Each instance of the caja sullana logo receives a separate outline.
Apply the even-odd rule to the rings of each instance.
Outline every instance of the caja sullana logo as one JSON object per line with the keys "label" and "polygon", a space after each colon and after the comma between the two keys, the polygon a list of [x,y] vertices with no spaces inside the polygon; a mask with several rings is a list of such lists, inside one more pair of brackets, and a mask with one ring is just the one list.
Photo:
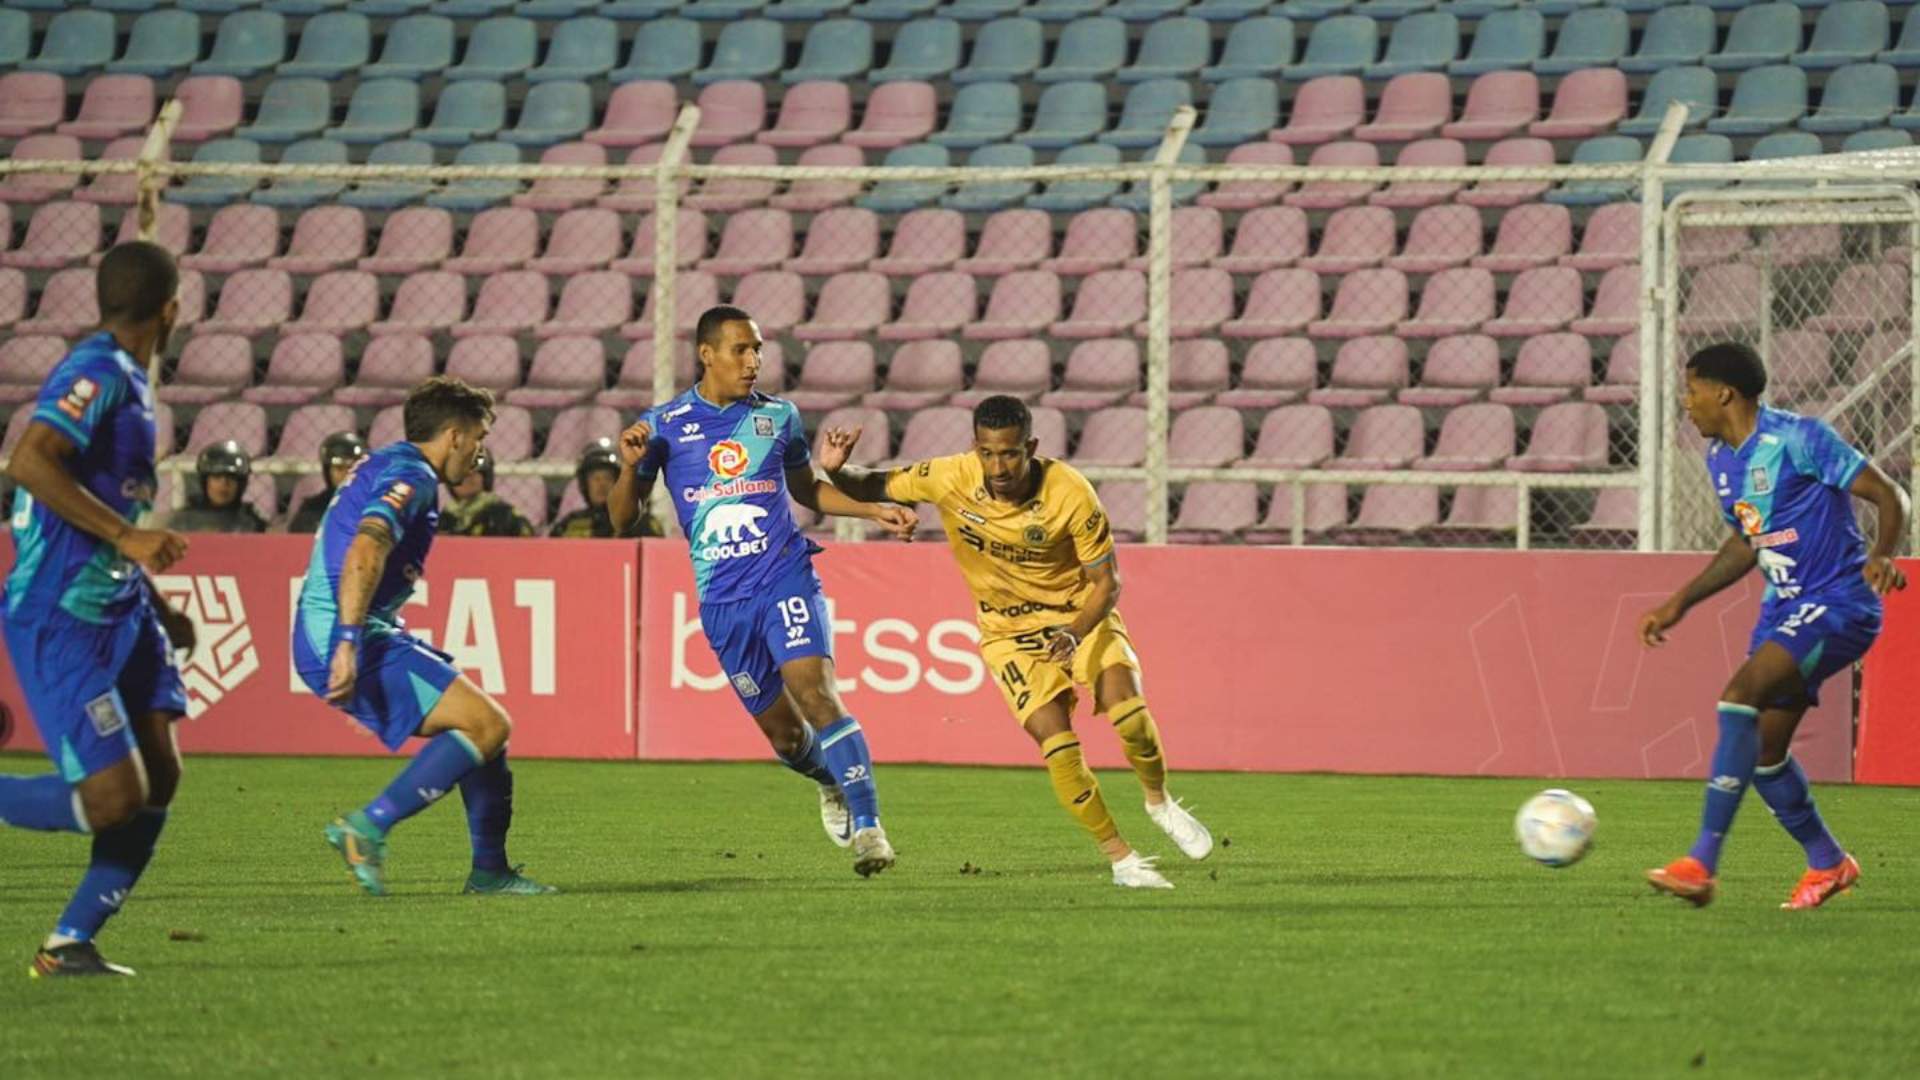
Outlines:
{"label": "caja sullana logo", "polygon": [[220,575],[159,575],[153,578],[158,591],[166,601],[189,617],[195,625],[197,647],[180,668],[187,699],[188,717],[198,717],[256,672],[259,664],[236,577]]}
{"label": "caja sullana logo", "polygon": [[723,440],[713,445],[709,451],[709,462],[711,471],[717,476],[727,480],[738,477],[746,471],[750,462],[748,450],[739,442],[734,440]]}

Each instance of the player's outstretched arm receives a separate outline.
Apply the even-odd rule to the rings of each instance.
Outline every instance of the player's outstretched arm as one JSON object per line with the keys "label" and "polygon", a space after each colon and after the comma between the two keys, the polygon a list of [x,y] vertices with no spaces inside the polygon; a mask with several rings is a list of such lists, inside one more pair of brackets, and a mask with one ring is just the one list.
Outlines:
{"label": "player's outstretched arm", "polygon": [[154,572],[162,572],[187,553],[187,537],[167,530],[136,528],[75,480],[67,464],[76,454],[76,446],[64,434],[44,423],[31,422],[9,461],[8,475],[36,501],[73,526],[113,545],[122,555]]}
{"label": "player's outstretched arm", "polygon": [[788,469],[786,476],[789,493],[795,502],[815,512],[830,516],[849,517],[873,521],[896,539],[911,542],[918,528],[918,515],[912,509],[890,503],[863,501],[844,491],[817,473],[810,464]]}
{"label": "player's outstretched arm", "polygon": [[623,431],[619,439],[618,448],[623,467],[608,500],[608,513],[616,536],[626,536],[640,516],[642,505],[650,495],[652,483],[639,477],[638,469],[645,456],[652,430],[650,424],[643,420],[635,423]]}
{"label": "player's outstretched arm", "polygon": [[1854,497],[1873,504],[1877,510],[1876,535],[1862,574],[1869,585],[1879,595],[1906,587],[1906,578],[1894,561],[1894,554],[1907,531],[1911,508],[1908,494],[1869,461],[1856,477],[1849,490]]}
{"label": "player's outstretched arm", "polygon": [[1649,646],[1664,644],[1666,640],[1664,631],[1677,624],[1692,607],[1735,583],[1757,564],[1756,553],[1743,535],[1736,531],[1731,532],[1706,569],[1685,585],[1667,601],[1643,615],[1640,627],[1640,636],[1643,643]]}
{"label": "player's outstretched arm", "polygon": [[861,502],[876,503],[889,501],[886,490],[887,474],[886,470],[871,470],[849,463],[850,455],[864,429],[856,426],[851,428],[835,427],[826,429],[816,460],[834,486],[852,498]]}

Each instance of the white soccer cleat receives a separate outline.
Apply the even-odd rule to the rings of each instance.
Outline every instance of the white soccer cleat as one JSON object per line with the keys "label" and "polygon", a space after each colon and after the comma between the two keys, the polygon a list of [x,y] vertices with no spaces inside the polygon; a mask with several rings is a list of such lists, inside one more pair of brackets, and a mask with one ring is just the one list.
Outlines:
{"label": "white soccer cleat", "polygon": [[823,827],[833,844],[844,849],[852,844],[852,816],[843,791],[835,784],[820,784],[819,788],[820,814]]}
{"label": "white soccer cleat", "polygon": [[883,827],[876,825],[853,832],[851,843],[855,856],[854,871],[863,877],[869,877],[892,866],[897,859]]}
{"label": "white soccer cleat", "polygon": [[1143,856],[1137,851],[1112,864],[1113,882],[1116,886],[1131,888],[1173,889],[1174,885],[1156,870],[1157,856]]}
{"label": "white soccer cleat", "polygon": [[1210,831],[1176,799],[1167,798],[1161,804],[1146,804],[1147,814],[1166,834],[1187,857],[1196,860],[1206,859],[1213,849],[1214,842]]}

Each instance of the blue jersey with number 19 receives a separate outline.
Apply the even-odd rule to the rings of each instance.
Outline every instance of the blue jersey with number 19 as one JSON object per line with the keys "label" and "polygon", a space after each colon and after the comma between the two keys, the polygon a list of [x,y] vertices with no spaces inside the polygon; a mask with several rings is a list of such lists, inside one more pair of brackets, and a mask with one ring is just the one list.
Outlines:
{"label": "blue jersey with number 19", "polygon": [[397,633],[404,625],[399,613],[423,572],[425,560],[438,528],[437,475],[417,446],[407,441],[381,448],[357,463],[325,511],[299,597],[299,624],[317,655],[324,655],[337,616],[339,581],[346,553],[364,521],[377,519],[386,526],[394,542],[381,577],[369,602],[365,624],[368,637]]}

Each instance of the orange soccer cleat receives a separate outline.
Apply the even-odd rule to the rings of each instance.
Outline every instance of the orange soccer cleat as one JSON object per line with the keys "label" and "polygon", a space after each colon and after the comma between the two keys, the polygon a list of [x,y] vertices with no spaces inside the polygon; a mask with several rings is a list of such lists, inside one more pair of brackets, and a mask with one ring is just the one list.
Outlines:
{"label": "orange soccer cleat", "polygon": [[1848,853],[1837,866],[1826,869],[1808,869],[1799,881],[1789,899],[1780,906],[1786,910],[1804,910],[1818,907],[1831,898],[1850,889],[1858,880],[1861,874],[1859,863]]}
{"label": "orange soccer cleat", "polygon": [[1689,855],[1675,860],[1663,867],[1652,869],[1646,872],[1647,879],[1654,889],[1683,899],[1696,907],[1703,907],[1712,901],[1718,881],[1698,859]]}

